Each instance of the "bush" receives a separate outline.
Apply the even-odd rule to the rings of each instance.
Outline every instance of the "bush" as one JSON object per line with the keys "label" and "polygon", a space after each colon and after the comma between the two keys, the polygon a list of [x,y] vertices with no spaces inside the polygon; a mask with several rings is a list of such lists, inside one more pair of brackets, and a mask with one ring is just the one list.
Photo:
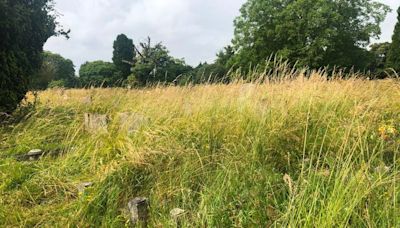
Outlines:
{"label": "bush", "polygon": [[132,75],[129,75],[125,83],[126,85],[126,86],[130,87],[134,87],[138,85],[138,81],[135,75],[131,74]]}
{"label": "bush", "polygon": [[65,81],[63,80],[54,80],[50,82],[48,86],[48,88],[65,88]]}
{"label": "bush", "polygon": [[[59,34],[56,31],[57,23],[54,16],[50,15],[54,9],[51,6],[52,0],[34,1],[12,0],[14,1],[0,1],[0,29],[1,33],[0,48],[0,112],[7,113],[11,113],[18,105],[25,95],[29,88],[30,76],[34,74],[40,66],[43,46],[49,37]],[[65,32],[59,31],[60,34]]]}

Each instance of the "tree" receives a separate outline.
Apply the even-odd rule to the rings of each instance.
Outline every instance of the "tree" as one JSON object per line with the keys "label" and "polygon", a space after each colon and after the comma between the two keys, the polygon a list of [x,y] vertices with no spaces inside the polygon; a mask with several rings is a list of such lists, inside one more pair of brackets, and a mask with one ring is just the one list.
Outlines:
{"label": "tree", "polygon": [[225,67],[230,68],[232,64],[231,63],[233,57],[235,53],[233,48],[231,45],[227,45],[229,46],[224,47],[224,49],[217,53],[217,58],[215,62],[215,63]]}
{"label": "tree", "polygon": [[395,28],[394,33],[392,37],[392,42],[389,49],[388,53],[387,62],[386,66],[389,68],[392,68],[398,72],[400,72],[400,6],[397,11],[398,15],[397,20],[398,20],[396,25]]}
{"label": "tree", "polygon": [[369,67],[370,70],[376,77],[381,78],[385,77],[386,73],[385,73],[387,58],[388,52],[391,45],[391,43],[387,42],[383,43],[380,43],[372,44],[370,49],[370,53],[372,56],[372,60]]}
{"label": "tree", "polygon": [[61,55],[52,53],[47,51],[42,54],[42,59],[43,59],[41,67],[39,71],[35,76],[33,80],[32,87],[35,89],[46,89],[51,81],[59,81],[58,84],[64,84],[64,87],[73,87],[76,82],[75,71],[73,62],[71,60],[63,58]]}
{"label": "tree", "polygon": [[115,65],[112,63],[101,61],[95,61],[93,62],[87,62],[81,65],[79,73],[79,78],[83,86],[94,86],[98,87],[103,86],[114,86],[117,81],[120,77],[120,73],[117,69]]}
{"label": "tree", "polygon": [[23,0],[0,0],[0,32],[1,36],[0,43],[0,112],[10,113],[15,109],[24,97],[29,88],[30,76],[34,74],[39,68],[41,64],[41,54],[44,44],[50,36],[61,35],[59,34],[68,36],[68,32],[62,30],[57,30],[58,25],[52,6],[52,0],[29,1]]}
{"label": "tree", "polygon": [[126,61],[132,61],[135,55],[134,45],[132,40],[128,38],[125,34],[119,34],[114,42],[113,48],[114,48],[112,60],[116,67],[121,73],[121,76],[125,79],[130,75],[131,71],[131,65]]}
{"label": "tree", "polygon": [[193,76],[192,82],[198,84],[196,83],[217,82],[222,82],[222,78],[223,79],[225,80],[223,82],[227,81],[227,77],[226,76],[227,72],[226,67],[217,61],[215,63],[209,64],[207,62],[203,63],[200,63],[192,72],[192,78]]}
{"label": "tree", "polygon": [[139,46],[141,50],[137,50],[137,54],[136,61],[132,69],[132,73],[136,79],[139,85],[143,86],[146,85],[159,82],[173,82],[177,80],[185,74],[192,70],[192,68],[185,64],[184,60],[175,59],[169,55],[169,52],[166,47],[159,43],[153,46],[151,44],[151,40],[149,37],[146,42],[141,42]]}
{"label": "tree", "polygon": [[233,63],[237,66],[247,68],[251,65],[262,64],[272,55],[276,55],[292,62],[296,62],[300,65],[316,68],[329,65],[334,65],[342,67],[353,67],[361,69],[366,67],[368,58],[364,58],[366,52],[365,48],[370,42],[370,38],[380,36],[380,24],[389,10],[389,6],[370,0],[335,1],[319,0],[303,0],[299,1],[289,0],[248,0],[240,10],[241,14],[235,21],[235,36],[233,42],[235,53]]}

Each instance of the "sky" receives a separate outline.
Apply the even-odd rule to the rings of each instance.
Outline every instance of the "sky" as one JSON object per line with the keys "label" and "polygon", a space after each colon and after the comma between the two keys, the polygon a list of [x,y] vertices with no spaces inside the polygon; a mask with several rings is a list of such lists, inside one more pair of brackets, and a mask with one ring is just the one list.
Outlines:
{"label": "sky", "polygon": [[[170,51],[171,55],[177,58],[184,58],[187,63],[194,66],[203,61],[212,62],[215,58],[216,53],[229,43],[233,37],[233,19],[239,15],[239,9],[246,0],[83,0],[55,0],[55,7],[60,15],[59,21],[63,26],[71,31],[69,40],[62,37],[54,37],[49,39],[43,49],[60,54],[64,57],[72,60],[77,68],[84,62],[98,60],[111,61],[113,48],[113,42],[118,34],[124,33],[136,43],[144,41],[149,35],[153,42],[162,42]],[[377,0],[390,6],[393,10],[382,25],[382,33],[380,41],[390,41],[396,21],[396,10],[400,5],[400,0]]]}

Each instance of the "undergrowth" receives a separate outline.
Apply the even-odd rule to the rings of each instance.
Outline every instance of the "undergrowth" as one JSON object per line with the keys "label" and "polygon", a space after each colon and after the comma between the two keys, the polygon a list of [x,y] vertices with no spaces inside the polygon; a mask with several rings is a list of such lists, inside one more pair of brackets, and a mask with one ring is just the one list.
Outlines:
{"label": "undergrowth", "polygon": [[[182,225],[186,227],[367,227],[400,227],[400,199],[399,180],[400,83],[396,80],[371,81],[353,78],[347,79],[328,79],[321,73],[314,73],[307,77],[289,77],[283,80],[237,81],[226,85],[220,84],[177,87],[162,86],[139,90],[110,89],[72,90],[49,90],[40,93],[38,102],[28,117],[0,128],[0,226],[55,227],[123,227],[129,225],[128,201],[138,195],[150,198],[150,227],[174,227],[168,212],[174,208],[183,208],[187,213]],[[106,114],[109,118],[108,128],[88,132],[84,125],[84,113]],[[18,158],[36,147],[53,156],[43,156],[39,161],[25,161]],[[127,130],[135,119],[124,120],[119,117],[122,112],[143,116],[133,132]],[[82,193],[77,190],[77,184],[90,181],[94,184]]]}

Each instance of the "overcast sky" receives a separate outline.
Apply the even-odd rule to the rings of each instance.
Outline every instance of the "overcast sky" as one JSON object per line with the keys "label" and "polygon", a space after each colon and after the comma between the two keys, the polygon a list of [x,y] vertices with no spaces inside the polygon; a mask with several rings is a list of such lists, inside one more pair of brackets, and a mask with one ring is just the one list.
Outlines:
{"label": "overcast sky", "polygon": [[[239,9],[246,0],[56,0],[56,10],[62,15],[59,20],[64,27],[71,29],[71,38],[67,40],[61,37],[51,38],[46,44],[44,49],[57,53],[72,60],[77,67],[86,61],[100,60],[111,61],[112,55],[112,44],[118,34],[124,33],[136,42],[143,41],[149,35],[154,42],[162,41],[176,58],[184,58],[188,64],[196,65],[201,61],[214,61],[216,52],[229,43],[233,36],[233,19],[239,15]],[[400,0],[378,0],[387,4],[394,10],[382,25],[382,32],[381,41],[390,41],[396,20],[396,10],[400,4]]]}

